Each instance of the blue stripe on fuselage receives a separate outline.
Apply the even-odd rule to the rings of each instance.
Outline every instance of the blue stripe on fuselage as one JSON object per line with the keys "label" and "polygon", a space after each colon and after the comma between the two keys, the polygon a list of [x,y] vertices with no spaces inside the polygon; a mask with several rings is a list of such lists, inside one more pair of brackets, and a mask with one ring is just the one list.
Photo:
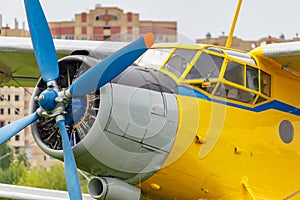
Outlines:
{"label": "blue stripe on fuselage", "polygon": [[295,115],[300,116],[300,111],[299,109],[295,107],[279,101],[277,100],[273,100],[267,103],[254,107],[255,108],[245,106],[238,104],[215,99],[209,97],[201,92],[186,86],[180,85],[178,85],[178,94],[180,95],[189,96],[206,100],[218,103],[223,104],[234,107],[255,112],[260,112],[272,109],[288,113]]}

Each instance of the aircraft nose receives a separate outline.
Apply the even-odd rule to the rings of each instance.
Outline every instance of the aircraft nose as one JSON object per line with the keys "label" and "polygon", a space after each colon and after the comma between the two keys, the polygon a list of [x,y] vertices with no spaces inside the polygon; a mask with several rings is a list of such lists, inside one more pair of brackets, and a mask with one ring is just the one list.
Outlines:
{"label": "aircraft nose", "polygon": [[78,163],[84,162],[85,166],[89,160],[89,166],[93,166],[92,171],[96,174],[103,176],[115,176],[116,171],[119,177],[130,181],[130,183],[135,184],[147,178],[162,167],[172,148],[177,133],[178,125],[178,106],[176,96],[176,84],[166,76],[160,72],[154,71],[141,71],[133,66],[124,72],[110,83],[100,88],[100,102],[96,122],[91,128],[90,132],[81,143],[88,152],[77,157]]}
{"label": "aircraft nose", "polygon": [[129,138],[142,144],[169,151],[171,147],[176,134],[178,121],[178,110],[177,101],[175,96],[177,88],[176,83],[170,78],[161,72],[149,69],[140,68],[132,66],[112,82],[113,96],[114,101],[113,102],[111,116],[107,129],[112,133],[124,137]]}

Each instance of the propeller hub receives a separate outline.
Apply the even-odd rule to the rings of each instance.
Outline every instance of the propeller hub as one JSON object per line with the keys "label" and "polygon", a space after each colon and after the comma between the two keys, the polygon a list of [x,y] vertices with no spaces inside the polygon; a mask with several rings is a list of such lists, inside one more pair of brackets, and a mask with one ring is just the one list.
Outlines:
{"label": "propeller hub", "polygon": [[43,91],[40,95],[38,99],[39,104],[43,109],[47,111],[51,111],[54,110],[57,105],[57,102],[55,100],[58,96],[57,92],[55,90],[51,89],[46,89],[48,90]]}

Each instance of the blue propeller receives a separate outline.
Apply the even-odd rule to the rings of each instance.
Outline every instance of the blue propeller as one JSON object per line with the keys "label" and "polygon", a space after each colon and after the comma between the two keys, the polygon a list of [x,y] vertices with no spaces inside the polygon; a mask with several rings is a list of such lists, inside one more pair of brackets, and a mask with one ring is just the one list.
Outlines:
{"label": "blue propeller", "polygon": [[46,82],[58,79],[59,71],[57,57],[51,33],[46,19],[40,4],[38,0],[24,0],[27,18],[28,19],[30,32],[36,58],[42,77],[45,83]]}
{"label": "blue propeller", "polygon": [[112,80],[122,72],[129,66],[145,52],[148,48],[152,46],[154,39],[153,33],[148,33],[139,39],[131,43],[113,54],[105,59],[82,75],[73,82],[70,88],[70,92],[72,96],[82,96],[92,92],[96,90]]}
{"label": "blue propeller", "polygon": [[64,160],[66,179],[68,187],[68,190],[73,192],[69,192],[70,199],[79,199],[78,197],[82,196],[81,195],[81,191],[80,187],[79,182],[75,160],[72,151],[67,131],[65,127],[65,121],[63,120],[57,120],[57,125],[61,133],[64,155]]}
{"label": "blue propeller", "polygon": [[39,118],[38,112],[35,112],[20,119],[11,123],[0,129],[0,144],[4,143],[6,141],[15,135],[29,125],[34,122]]}
{"label": "blue propeller", "polygon": [[[39,0],[24,0],[31,37],[36,58],[43,79],[47,84],[47,89],[42,92],[37,98],[39,106],[37,111],[4,127],[0,128],[0,144],[4,142],[35,121],[41,116],[56,119],[56,123],[60,131],[63,147],[65,171],[69,196],[71,200],[81,200],[82,198],[79,180],[78,177],[76,164],[65,125],[65,109],[66,103],[73,96],[82,96],[91,93],[110,81],[118,75],[134,62],[139,57],[154,43],[154,36],[150,33],[121,49],[92,68],[76,79],[71,86],[66,92],[60,91],[56,81],[59,75],[59,68],[55,49],[50,30]],[[64,101],[58,100],[59,95],[68,95],[63,97]]]}
{"label": "blue propeller", "polygon": [[[55,99],[57,97],[55,89],[55,86],[57,86],[56,81],[59,75],[59,70],[56,52],[49,27],[43,11],[41,6],[39,0],[24,0],[27,18],[29,25],[30,33],[33,46],[37,62],[43,79],[47,84],[48,88],[40,95],[39,99],[39,103],[42,109],[46,111],[50,111],[54,109],[57,105]],[[63,146],[64,158],[65,171],[69,196],[71,200],[81,200],[82,198],[79,180],[76,168],[77,169],[75,161],[68,138],[67,131],[66,132],[64,121],[57,121],[57,125],[61,133]]]}

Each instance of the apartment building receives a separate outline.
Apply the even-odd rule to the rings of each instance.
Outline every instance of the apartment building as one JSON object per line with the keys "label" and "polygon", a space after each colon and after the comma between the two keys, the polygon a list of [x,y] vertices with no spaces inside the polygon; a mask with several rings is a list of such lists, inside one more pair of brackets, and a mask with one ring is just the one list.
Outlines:
{"label": "apartment building", "polygon": [[[29,113],[29,110],[31,95],[33,91],[33,88],[11,87],[3,86],[5,87],[0,87],[0,128],[16,120],[25,116]],[[23,130],[9,140],[8,143],[11,148],[13,148],[14,154],[17,155],[24,151],[32,167],[33,166],[41,166],[50,167],[53,163],[58,162],[46,154],[42,151],[40,149],[35,142],[32,135],[30,125]]]}
{"label": "apartment building", "polygon": [[105,41],[103,40],[129,42],[138,38],[142,35],[148,32],[154,33],[156,38],[156,42],[176,42],[177,34],[177,22],[173,21],[154,21],[148,20],[146,21],[140,20],[138,13],[129,12],[125,13],[122,9],[115,7],[103,7],[100,5],[96,5],[95,9],[91,10],[88,12],[83,12],[79,14],[75,14],[74,20],[70,21],[54,22],[49,22],[50,29],[54,38],[65,39],[88,40],[98,40]]}
{"label": "apartment building", "polygon": [[2,16],[0,13],[0,36],[5,36],[22,37],[30,37],[30,34],[28,30],[25,30],[25,22],[22,23],[22,27],[20,29],[19,25],[19,21],[15,18],[14,24],[14,28],[9,27],[9,25],[8,24],[4,26],[2,24]]}
{"label": "apartment building", "polygon": [[[232,41],[231,48],[246,51],[250,51],[253,49],[262,45],[274,43],[278,43],[291,42],[300,41],[300,39],[297,34],[296,37],[295,37],[291,39],[287,39],[283,36],[285,35],[280,35],[279,38],[270,36],[259,38],[261,39],[255,40],[244,40],[237,37],[236,36],[232,38]],[[210,44],[220,46],[225,46],[227,41],[228,37],[223,35],[218,37],[213,37],[208,33],[206,36],[206,38],[196,39],[196,43],[201,44]]]}

